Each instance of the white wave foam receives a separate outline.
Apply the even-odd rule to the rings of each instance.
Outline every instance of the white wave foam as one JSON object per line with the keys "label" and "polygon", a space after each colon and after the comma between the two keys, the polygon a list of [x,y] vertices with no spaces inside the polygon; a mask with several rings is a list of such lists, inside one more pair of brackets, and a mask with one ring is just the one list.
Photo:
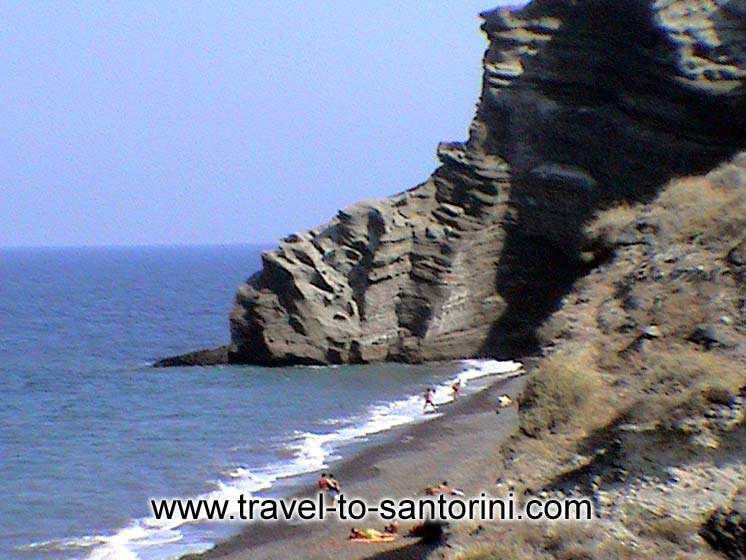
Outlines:
{"label": "white wave foam", "polygon": [[[192,520],[159,520],[154,517],[149,517],[134,520],[127,526],[111,535],[97,535],[68,539],[61,539],[31,544],[21,548],[28,550],[53,550],[60,551],[77,549],[87,551],[86,560],[140,560],[142,551],[180,542],[185,538],[180,528],[187,524],[197,522]],[[227,514],[237,514],[237,500],[240,494],[250,495],[258,491],[270,488],[276,478],[256,475],[245,468],[239,467],[228,473],[233,480],[229,483],[218,481],[214,491],[198,496],[194,499],[219,500],[228,500],[233,509],[228,509]],[[194,546],[181,552],[197,552]]]}
{"label": "white wave foam", "polygon": [[[329,460],[335,457],[334,453],[337,448],[347,443],[415,421],[432,419],[439,414],[424,415],[422,410],[423,402],[423,395],[410,395],[405,398],[370,407],[362,420],[355,425],[342,428],[327,434],[319,434],[310,432],[296,433],[287,448],[295,453],[295,458],[288,462],[268,468],[278,479],[317,471],[326,467]],[[459,379],[463,388],[470,382],[482,378],[499,375],[505,377],[510,377],[521,373],[523,365],[514,361],[480,360],[465,360],[461,362],[465,369],[452,378],[434,387],[435,391],[434,400],[437,406],[453,401],[451,386]]]}
{"label": "white wave foam", "polygon": [[[423,396],[417,393],[398,400],[371,406],[353,425],[348,425],[326,434],[306,432],[295,432],[286,447],[294,456],[291,460],[268,465],[258,469],[250,469],[243,466],[234,466],[225,473],[229,481],[217,481],[215,490],[195,498],[211,500],[228,500],[235,508],[239,494],[249,495],[271,488],[277,480],[314,472],[325,468],[330,460],[337,458],[335,452],[340,446],[405,424],[435,418],[438,414],[423,415]],[[88,549],[87,560],[139,560],[144,550],[181,541],[184,537],[180,527],[195,521],[161,520],[150,517],[135,520],[128,526],[111,535],[95,535],[73,539],[50,541],[28,545],[25,549]],[[490,376],[510,377],[521,372],[522,364],[511,361],[481,360],[466,360],[461,363],[466,368],[454,377],[434,387],[435,391],[434,402],[439,405],[452,401],[451,386],[458,378],[464,388],[471,381]],[[346,419],[330,420],[328,424],[350,424]]]}
{"label": "white wave foam", "polygon": [[102,537],[94,536],[86,536],[86,537],[66,539],[55,539],[31,543],[26,545],[19,546],[17,550],[28,551],[39,550],[44,551],[84,549],[103,543]]}

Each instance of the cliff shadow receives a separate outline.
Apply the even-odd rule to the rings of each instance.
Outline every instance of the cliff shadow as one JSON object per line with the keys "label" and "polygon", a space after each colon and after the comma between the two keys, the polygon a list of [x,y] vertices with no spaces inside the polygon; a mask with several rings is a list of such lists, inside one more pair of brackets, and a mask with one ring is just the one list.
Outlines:
{"label": "cliff shadow", "polygon": [[506,308],[493,325],[484,347],[484,355],[505,357],[516,357],[535,353],[541,345],[536,333],[539,326],[561,306],[563,298],[569,293],[576,280],[588,272],[591,266],[567,254],[553,242],[540,237],[529,237],[513,232],[506,237],[496,278],[499,293],[505,302]]}

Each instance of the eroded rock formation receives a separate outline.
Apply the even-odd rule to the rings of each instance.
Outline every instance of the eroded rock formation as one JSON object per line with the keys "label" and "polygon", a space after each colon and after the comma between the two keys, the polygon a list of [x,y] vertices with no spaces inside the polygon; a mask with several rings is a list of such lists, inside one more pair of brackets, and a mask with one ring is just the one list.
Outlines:
{"label": "eroded rock formation", "polygon": [[534,346],[534,329],[554,310],[575,279],[604,256],[588,249],[582,227],[598,210],[620,203],[649,200],[670,177],[704,171],[746,146],[746,0],[536,0],[519,11],[499,9],[482,14],[489,47],[485,55],[481,99],[466,142],[442,143],[437,150],[442,165],[421,185],[385,200],[362,202],[342,211],[327,225],[285,238],[276,250],[263,254],[263,268],[239,289],[230,321],[232,342],[226,354],[228,361],[261,364],[420,361],[525,352]]}

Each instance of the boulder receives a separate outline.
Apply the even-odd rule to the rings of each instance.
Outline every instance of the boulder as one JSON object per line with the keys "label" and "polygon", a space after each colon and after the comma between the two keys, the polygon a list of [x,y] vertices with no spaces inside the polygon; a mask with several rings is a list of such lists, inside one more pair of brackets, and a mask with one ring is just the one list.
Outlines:
{"label": "boulder", "polygon": [[694,330],[688,335],[687,339],[708,349],[715,347],[728,348],[733,348],[736,344],[727,334],[722,325],[705,324],[701,324],[696,326]]}
{"label": "boulder", "polygon": [[728,506],[722,507],[713,512],[700,531],[700,535],[716,550],[732,560],[746,560],[746,495],[742,491]]}

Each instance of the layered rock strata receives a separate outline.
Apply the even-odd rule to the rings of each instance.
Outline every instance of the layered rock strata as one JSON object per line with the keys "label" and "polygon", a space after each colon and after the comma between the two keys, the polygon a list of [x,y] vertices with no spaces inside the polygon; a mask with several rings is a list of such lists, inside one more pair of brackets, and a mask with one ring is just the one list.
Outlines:
{"label": "layered rock strata", "polygon": [[443,143],[437,148],[441,165],[423,184],[388,199],[362,202],[338,213],[327,225],[283,239],[278,248],[263,255],[263,268],[239,289],[230,319],[231,343],[224,356],[227,361],[270,365],[355,363],[391,360],[410,362],[523,353],[534,348],[534,330],[554,310],[575,279],[603,258],[583,238],[583,226],[599,210],[619,203],[649,200],[670,177],[705,171],[746,146],[746,2],[742,0],[536,0],[519,10],[499,9],[482,14],[489,47],[483,58],[484,72],[481,97],[466,142]]}

